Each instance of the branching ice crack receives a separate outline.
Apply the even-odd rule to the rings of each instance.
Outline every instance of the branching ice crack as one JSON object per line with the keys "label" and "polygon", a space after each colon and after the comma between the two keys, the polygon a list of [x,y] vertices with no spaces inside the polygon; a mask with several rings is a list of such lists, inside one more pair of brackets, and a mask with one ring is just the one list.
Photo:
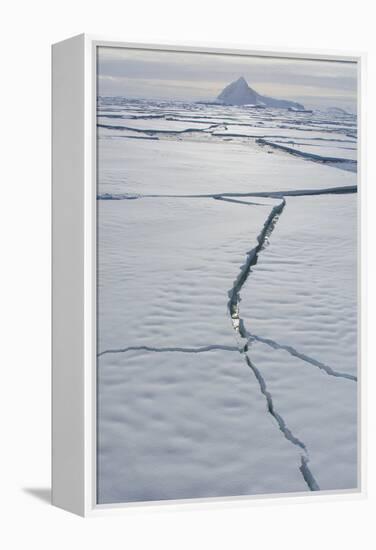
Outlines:
{"label": "branching ice crack", "polygon": [[284,436],[290,443],[300,448],[303,454],[300,457],[301,461],[300,470],[303,477],[308,487],[311,491],[315,491],[319,490],[319,486],[308,466],[309,458],[308,451],[305,444],[297,437],[293,433],[287,425],[285,420],[275,408],[272,395],[268,390],[264,379],[261,372],[251,360],[247,353],[248,347],[247,331],[241,318],[239,313],[240,291],[251,271],[252,266],[256,264],[258,259],[258,255],[265,246],[286,204],[284,197],[281,203],[273,208],[268,217],[258,238],[258,245],[247,253],[247,258],[245,263],[241,268],[239,276],[234,282],[232,289],[229,292],[229,299],[228,306],[232,321],[233,327],[239,338],[239,349],[240,353],[244,354],[245,360],[248,366],[252,371],[259,385],[261,393],[265,398],[269,414],[273,417]]}
{"label": "branching ice crack", "polygon": [[253,341],[257,341],[267,345],[275,349],[280,349],[286,351],[291,355],[296,357],[307,363],[308,363],[320,369],[328,375],[348,379],[357,382],[357,377],[353,375],[346,373],[336,371],[330,367],[319,361],[307,355],[297,351],[294,347],[287,345],[280,344],[273,340],[266,338],[261,337],[250,333],[247,330],[246,332],[249,344]]}
{"label": "branching ice crack", "polygon": [[[272,340],[254,335],[248,332],[239,314],[240,291],[247,279],[253,267],[257,262],[259,254],[265,247],[272,232],[286,204],[285,196],[300,196],[330,194],[344,194],[357,192],[357,185],[349,186],[320,189],[304,189],[281,191],[239,193],[233,192],[213,194],[183,195],[162,195],[111,194],[106,193],[98,196],[98,200],[131,200],[143,198],[206,198],[249,205],[260,205],[251,201],[237,200],[248,197],[279,199],[282,201],[277,205],[273,207],[257,239],[257,245],[247,253],[246,261],[228,294],[229,298],[228,305],[233,327],[239,338],[239,347],[219,345],[210,345],[196,348],[188,347],[167,347],[133,346],[115,349],[108,349],[98,353],[98,357],[107,354],[124,353],[132,351],[200,353],[216,350],[239,352],[244,355],[246,363],[253,373],[266,400],[268,412],[274,419],[286,439],[301,450],[299,469],[308,487],[312,491],[321,490],[308,466],[309,458],[308,451],[304,443],[292,433],[285,420],[275,408],[272,396],[260,371],[251,360],[247,353],[249,344],[256,340],[276,349],[281,349],[302,360],[320,369],[330,376],[346,378],[353,381],[357,381],[356,376],[336,371],[330,367],[296,350],[291,346],[280,344]],[[193,131],[191,128],[180,133]]]}

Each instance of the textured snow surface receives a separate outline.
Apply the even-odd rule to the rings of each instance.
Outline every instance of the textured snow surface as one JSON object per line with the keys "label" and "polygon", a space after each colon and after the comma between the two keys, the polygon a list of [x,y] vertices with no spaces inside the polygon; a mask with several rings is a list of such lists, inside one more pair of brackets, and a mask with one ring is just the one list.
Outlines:
{"label": "textured snow surface", "polygon": [[351,489],[357,488],[357,304],[356,117],[340,112],[295,113],[287,110],[166,102],[128,101],[123,98],[101,98],[98,109],[98,365],[98,503]]}
{"label": "textured snow surface", "polygon": [[243,259],[245,251],[256,246],[259,232],[272,207],[280,201],[263,199],[255,206],[211,199],[147,198],[139,200],[99,201],[98,262],[98,351],[131,345],[168,346],[200,346],[215,343],[235,346],[228,309],[228,295]]}
{"label": "textured snow surface", "polygon": [[[284,350],[271,348],[257,341],[249,348],[248,355],[254,363],[260,369],[267,388],[272,396],[275,409],[283,418],[290,431],[305,445],[309,459],[309,467],[320,490],[347,489],[356,487],[357,483],[357,384],[351,380],[327,375],[317,368]],[[298,456],[301,450],[295,445]]]}
{"label": "textured snow surface", "polygon": [[265,412],[265,403],[255,379],[238,352],[214,351],[199,353],[167,352],[132,352],[102,356],[98,365],[99,385],[99,502],[110,502],[253,494],[289,491],[307,491],[306,486],[299,471],[299,460],[294,448],[287,440],[280,436],[272,420]]}
{"label": "textured snow surface", "polygon": [[356,236],[357,210],[353,195],[323,195],[308,197],[289,197],[285,208],[270,238],[270,245],[263,250],[247,281],[242,289],[240,307],[241,315],[250,333],[282,344],[286,344],[309,356],[314,354],[314,358],[338,371],[356,375],[357,365],[357,275]]}

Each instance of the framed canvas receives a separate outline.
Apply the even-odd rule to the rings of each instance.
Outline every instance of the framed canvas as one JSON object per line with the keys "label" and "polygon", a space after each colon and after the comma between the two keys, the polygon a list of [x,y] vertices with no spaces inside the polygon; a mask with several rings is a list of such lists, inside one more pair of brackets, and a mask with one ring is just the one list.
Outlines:
{"label": "framed canvas", "polygon": [[199,506],[224,502],[253,502],[260,498],[329,499],[362,494],[364,483],[361,420],[364,400],[359,389],[365,378],[360,368],[360,229],[361,109],[362,55],[310,52],[282,52],[207,46],[128,44],[81,35],[53,45],[52,109],[53,223],[53,351],[52,486],[53,504],[83,516],[122,507],[184,503]]}

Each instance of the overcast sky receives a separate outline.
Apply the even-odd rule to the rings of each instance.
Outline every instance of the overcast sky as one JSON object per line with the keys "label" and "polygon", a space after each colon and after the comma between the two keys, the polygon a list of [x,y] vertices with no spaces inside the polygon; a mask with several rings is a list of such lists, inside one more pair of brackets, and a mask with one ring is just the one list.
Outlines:
{"label": "overcast sky", "polygon": [[336,106],[355,112],[356,108],[357,80],[357,67],[355,63],[282,59],[269,57],[240,56],[174,52],[121,48],[99,47],[98,52],[98,94],[102,96],[124,96],[130,98],[163,99],[172,99],[193,101],[215,99],[224,87],[232,81],[243,75],[251,87],[261,94],[278,98],[298,101],[307,107],[322,108]]}

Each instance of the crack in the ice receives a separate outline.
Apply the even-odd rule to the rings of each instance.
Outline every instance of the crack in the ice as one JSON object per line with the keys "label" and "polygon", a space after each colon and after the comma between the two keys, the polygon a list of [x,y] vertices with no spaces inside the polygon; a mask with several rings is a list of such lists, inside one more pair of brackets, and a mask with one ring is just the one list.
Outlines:
{"label": "crack in the ice", "polygon": [[282,199],[281,203],[273,207],[265,223],[261,232],[257,237],[258,245],[248,252],[245,264],[241,267],[239,276],[238,276],[228,294],[229,298],[228,306],[233,324],[235,330],[240,334],[242,338],[246,338],[247,335],[239,316],[239,307],[240,297],[239,292],[246,281],[252,268],[257,262],[259,252],[264,248],[268,241],[268,239],[273,230],[276,223],[284,208],[286,203],[285,199]]}
{"label": "crack in the ice", "polygon": [[124,126],[99,123],[98,122],[97,127],[100,128],[109,129],[119,131],[130,131],[147,135],[153,136],[158,134],[162,136],[180,136],[184,134],[197,133],[203,133],[207,132],[215,126],[216,127],[218,125],[214,125],[203,128],[187,128],[182,130],[156,129],[151,128],[147,129],[142,129],[124,125]]}
{"label": "crack in the ice", "polygon": [[283,417],[276,411],[271,393],[267,389],[266,383],[260,371],[250,359],[246,352],[245,354],[245,359],[247,364],[250,368],[257,379],[260,389],[266,400],[268,411],[270,414],[276,421],[280,430],[286,439],[294,445],[300,448],[305,453],[300,455],[301,461],[301,465],[299,468],[308,487],[312,491],[316,491],[320,490],[319,486],[308,466],[309,456],[306,446],[299,438],[294,435],[288,427]]}
{"label": "crack in the ice", "polygon": [[260,371],[252,362],[247,354],[245,354],[245,359],[248,365],[253,372],[259,384],[261,392],[264,396],[266,400],[269,413],[274,417],[278,424],[279,428],[286,438],[290,442],[307,452],[306,446],[300,439],[293,435],[291,431],[287,426],[285,421],[283,418],[275,409],[271,393],[267,389],[266,383]]}
{"label": "crack in the ice", "polygon": [[357,185],[344,186],[318,189],[303,189],[280,191],[252,192],[236,193],[238,192],[224,192],[212,194],[191,194],[187,195],[159,194],[139,194],[125,193],[119,194],[105,193],[97,195],[97,200],[126,200],[138,198],[175,198],[179,199],[196,198],[211,198],[219,200],[223,200],[227,198],[238,197],[253,197],[279,199],[290,196],[294,197],[333,194],[348,194],[357,193]]}
{"label": "crack in the ice", "polygon": [[252,371],[259,385],[261,393],[265,398],[269,414],[273,417],[284,436],[289,442],[300,448],[303,453],[299,456],[301,463],[299,469],[310,491],[318,491],[320,488],[308,466],[309,456],[306,446],[289,428],[284,419],[275,408],[272,396],[260,371],[253,363],[248,355],[248,344],[253,340],[257,340],[277,349],[282,349],[299,358],[321,369],[329,375],[356,380],[354,376],[338,372],[308,356],[300,353],[290,346],[283,345],[265,338],[260,337],[250,334],[246,329],[239,313],[240,291],[257,261],[260,252],[264,249],[273,230],[286,204],[285,196],[299,196],[329,194],[344,194],[357,192],[357,186],[347,186],[324,189],[305,189],[285,191],[250,193],[228,193],[193,195],[144,195],[126,194],[118,195],[104,194],[96,197],[100,200],[128,200],[142,198],[207,198],[250,205],[258,205],[258,203],[237,200],[236,197],[254,197],[280,199],[280,203],[273,207],[257,239],[258,245],[248,252],[245,264],[241,268],[240,273],[228,294],[229,298],[228,306],[234,330],[243,341],[240,347],[213,345],[196,348],[170,347],[161,348],[145,346],[133,346],[117,349],[109,349],[98,353],[98,358],[104,354],[121,353],[133,351],[200,353],[214,350],[235,351],[244,354],[246,363]]}
{"label": "crack in the ice", "polygon": [[308,466],[308,458],[302,454],[301,459],[301,463],[300,470],[304,479],[311,491],[318,491],[321,489],[320,488],[313,475]]}
{"label": "crack in the ice", "polygon": [[271,339],[265,338],[252,334],[244,329],[247,335],[248,341],[250,343],[255,340],[267,345],[275,349],[280,349],[285,351],[307,363],[308,363],[320,369],[328,375],[348,379],[357,382],[357,377],[353,375],[346,373],[337,371],[325,364],[303,353],[297,351],[294,347],[287,345],[279,343]]}
{"label": "crack in the ice", "polygon": [[224,201],[232,203],[242,204],[249,205],[262,206],[265,204],[255,202],[245,201],[234,199],[228,197],[222,196],[215,196],[211,197],[214,198],[216,200]]}
{"label": "crack in the ice", "polygon": [[261,146],[265,146],[265,145],[270,147],[304,159],[332,166],[349,170],[349,171],[356,172],[357,166],[357,161],[352,159],[348,159],[340,157],[332,157],[310,153],[291,147],[277,143],[264,138],[258,138],[255,142]]}
{"label": "crack in the ice", "polygon": [[299,448],[304,452],[300,456],[301,462],[300,471],[308,487],[312,491],[320,490],[318,485],[313,475],[308,466],[309,456],[306,446],[299,438],[294,435],[287,425],[284,419],[275,408],[272,395],[268,390],[265,380],[262,375],[261,371],[257,368],[248,355],[248,347],[247,332],[243,321],[240,317],[239,305],[240,301],[240,291],[247,279],[253,266],[257,263],[260,251],[264,249],[273,230],[285,206],[286,202],[283,198],[281,203],[273,207],[257,239],[258,245],[247,253],[247,258],[245,264],[241,267],[239,276],[234,282],[232,289],[229,292],[229,299],[228,306],[234,330],[239,336],[241,342],[239,348],[239,352],[244,355],[246,363],[252,371],[259,385],[261,393],[265,398],[269,414],[274,418],[277,423],[280,430],[288,441]]}
{"label": "crack in the ice", "polygon": [[[211,194],[183,195],[157,195],[115,194],[105,193],[97,196],[97,200],[129,200],[143,198],[207,198],[234,203],[249,205],[257,205],[261,203],[240,200],[249,197],[280,199],[280,203],[273,207],[257,239],[257,245],[247,253],[246,261],[228,294],[228,307],[234,329],[240,341],[238,346],[211,345],[199,347],[168,347],[132,346],[115,349],[107,349],[99,352],[98,356],[134,351],[200,353],[218,350],[241,353],[256,379],[261,393],[266,400],[267,410],[286,439],[300,450],[300,463],[299,470],[310,491],[319,491],[320,488],[308,466],[309,454],[305,443],[296,436],[287,425],[285,420],[275,408],[273,397],[268,388],[262,373],[249,356],[249,344],[256,340],[273,348],[285,351],[331,376],[346,378],[356,382],[358,377],[345,373],[339,372],[309,356],[299,352],[291,346],[277,343],[273,340],[255,335],[248,332],[243,321],[240,317],[240,292],[257,262],[260,253],[268,243],[269,238],[286,204],[286,197],[331,194],[357,193],[357,185],[351,186],[322,189],[304,189],[281,191],[238,193],[234,192]],[[301,156],[310,160],[340,167],[356,169],[356,161],[342,158],[326,157],[300,151],[288,146],[287,142],[273,142],[269,139],[287,137],[278,135],[246,135],[227,131],[228,126],[242,126],[255,127],[255,124],[235,122],[215,123],[215,116],[211,121],[207,121],[208,127],[202,128],[187,128],[183,130],[141,129],[109,124],[98,124],[99,127],[132,132],[139,135],[123,136],[138,139],[160,139],[156,136],[181,139],[181,137],[208,133],[215,138],[231,137],[256,139],[256,143],[273,147],[294,155]],[[153,118],[192,123],[203,122],[168,113],[160,115],[143,116],[136,115],[130,116],[131,119]],[[285,124],[278,127],[297,130],[312,131],[316,128],[298,128]],[[347,141],[333,138],[304,138],[300,139],[314,139],[326,141]],[[108,118],[128,118],[120,115],[103,115]],[[349,126],[347,123],[327,122],[327,124]],[[323,132],[331,133],[331,129],[321,128]],[[355,138],[348,130],[345,136]],[[307,124],[304,119],[295,124]],[[273,120],[264,116],[263,120]],[[226,133],[220,131],[224,126]],[[197,119],[206,118],[198,115]]]}
{"label": "crack in the ice", "polygon": [[122,348],[114,349],[110,349],[104,350],[98,353],[97,357],[107,354],[125,353],[131,351],[148,351],[160,353],[165,352],[171,352],[194,353],[202,353],[217,350],[234,352],[238,352],[238,348],[235,346],[218,345],[214,344],[200,347],[155,347],[142,345],[140,346],[131,346]]}

